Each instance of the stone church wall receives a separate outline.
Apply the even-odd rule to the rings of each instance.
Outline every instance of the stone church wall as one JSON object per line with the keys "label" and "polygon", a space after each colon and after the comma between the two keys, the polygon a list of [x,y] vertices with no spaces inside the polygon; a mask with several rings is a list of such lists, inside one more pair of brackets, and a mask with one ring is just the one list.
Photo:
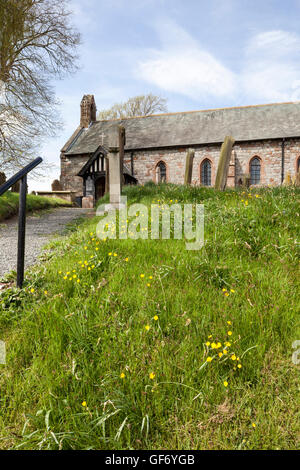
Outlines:
{"label": "stone church wall", "polygon": [[90,157],[89,155],[85,155],[73,156],[75,155],[67,156],[61,153],[61,169],[60,182],[62,186],[65,191],[76,191],[76,196],[83,196],[83,178],[76,176]]}
{"label": "stone church wall", "polygon": [[[233,176],[228,179],[228,186],[237,186],[243,175],[250,172],[250,160],[257,155],[261,160],[261,180],[260,185],[281,185],[281,166],[282,144],[281,140],[267,140],[261,141],[238,143],[234,145],[232,160],[233,164],[230,168],[230,172]],[[167,181],[183,185],[187,148],[173,149],[143,150],[133,152],[133,161],[134,175],[140,184],[152,181],[156,182],[156,167],[161,160],[166,164]],[[83,178],[75,176],[89,159],[89,155],[69,156],[61,154],[61,174],[60,181],[64,190],[76,191],[76,196],[83,196]],[[200,169],[203,161],[208,158],[211,163],[211,182],[214,186],[221,145],[194,146],[195,154],[193,164],[192,184],[200,185]],[[284,171],[285,177],[289,172],[292,177],[296,175],[297,161],[300,156],[300,138],[285,140]],[[124,163],[131,169],[131,151],[126,151],[124,159]]]}
{"label": "stone church wall", "polygon": [[[254,156],[258,156],[261,160],[261,185],[277,185],[281,184],[281,157],[282,153],[281,140],[268,140],[264,141],[260,141],[240,143],[235,144],[234,149],[233,161],[235,164],[235,184],[236,186],[244,174],[250,173],[250,161]],[[167,149],[135,151],[133,154],[133,161],[134,175],[142,185],[150,180],[156,182],[156,169],[158,162],[163,161],[166,165],[167,177],[167,181],[180,184],[184,182],[185,162],[187,148],[179,148],[177,149]],[[212,168],[212,185],[214,185],[220,152],[221,145],[209,145],[205,146],[194,146],[195,154],[193,165],[193,171],[192,184],[200,184],[200,171],[201,163],[206,159],[210,160]],[[285,176],[288,172],[293,176],[296,174],[297,160],[300,155],[300,138],[289,139],[285,142],[284,171]],[[131,152],[127,151],[125,155],[124,161],[130,169],[131,166]]]}

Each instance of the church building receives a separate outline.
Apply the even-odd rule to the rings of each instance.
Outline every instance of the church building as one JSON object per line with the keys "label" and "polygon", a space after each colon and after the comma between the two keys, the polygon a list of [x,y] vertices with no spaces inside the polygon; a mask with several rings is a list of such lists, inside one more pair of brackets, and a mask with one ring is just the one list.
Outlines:
{"label": "church building", "polygon": [[235,140],[231,158],[227,182],[227,187],[235,187],[241,184],[245,175],[250,175],[250,185],[280,185],[288,174],[293,178],[300,168],[300,102],[294,102],[183,112],[161,114],[107,121],[97,121],[94,95],[84,95],[80,107],[80,124],[61,151],[61,170],[60,181],[63,191],[74,191],[78,197],[92,194],[95,201],[103,196],[106,189],[106,175],[105,140],[109,127],[117,123],[125,128],[125,139],[123,169],[123,184],[143,184],[150,180],[157,183],[165,181],[183,185],[184,179],[186,154],[189,147],[195,150],[195,156],[193,162],[192,185],[214,186],[221,146],[226,136],[231,135]]}

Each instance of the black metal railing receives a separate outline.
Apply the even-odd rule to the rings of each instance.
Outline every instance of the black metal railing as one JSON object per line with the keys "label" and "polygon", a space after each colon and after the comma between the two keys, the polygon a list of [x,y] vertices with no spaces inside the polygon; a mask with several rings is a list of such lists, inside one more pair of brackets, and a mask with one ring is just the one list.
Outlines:
{"label": "black metal railing", "polygon": [[19,208],[18,236],[18,243],[17,266],[17,287],[21,289],[23,284],[24,278],[24,267],[25,245],[26,217],[26,208],[27,186],[27,174],[31,171],[43,161],[40,157],[30,163],[17,173],[2,185],[0,187],[0,197],[11,187],[20,180]]}

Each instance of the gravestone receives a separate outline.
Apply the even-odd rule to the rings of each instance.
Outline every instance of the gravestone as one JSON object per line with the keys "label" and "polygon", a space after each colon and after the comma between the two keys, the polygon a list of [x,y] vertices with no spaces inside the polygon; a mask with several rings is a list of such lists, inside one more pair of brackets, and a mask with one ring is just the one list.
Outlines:
{"label": "gravestone", "polygon": [[12,184],[11,191],[15,193],[19,193],[20,191],[20,181],[17,181],[13,186]]}
{"label": "gravestone", "polygon": [[228,173],[230,161],[231,159],[233,146],[235,142],[234,138],[231,136],[226,136],[221,148],[220,156],[215,183],[215,189],[222,190],[226,188]]}
{"label": "gravestone", "polygon": [[58,181],[57,179],[52,182],[51,188],[53,192],[58,191],[62,191],[62,189],[63,189],[61,184],[59,180]]}
{"label": "gravestone", "polygon": [[242,178],[242,186],[246,189],[248,189],[250,186],[250,174],[244,174]]}
{"label": "gravestone", "polygon": [[6,182],[6,176],[4,172],[0,172],[0,186]]}
{"label": "gravestone", "polygon": [[185,171],[184,184],[186,185],[190,185],[192,181],[192,177],[193,163],[195,152],[193,149],[188,149],[188,151],[186,157],[186,164]]}
{"label": "gravestone", "polygon": [[288,172],[285,177],[283,184],[286,186],[288,186],[292,185],[292,180],[290,172]]}

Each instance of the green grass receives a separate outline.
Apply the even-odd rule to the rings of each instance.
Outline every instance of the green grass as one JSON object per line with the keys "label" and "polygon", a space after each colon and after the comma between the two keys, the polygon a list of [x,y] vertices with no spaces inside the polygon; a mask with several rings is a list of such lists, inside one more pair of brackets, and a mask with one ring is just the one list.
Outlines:
{"label": "green grass", "polygon": [[[300,339],[299,318],[299,190],[293,188],[253,189],[253,195],[231,190],[217,192],[212,189],[168,185],[125,188],[130,203],[175,202],[203,202],[205,207],[205,245],[200,251],[186,251],[184,240],[115,240],[99,241],[95,236],[97,218],[86,221],[70,234],[52,243],[48,261],[27,273],[25,290],[9,289],[2,294],[0,310],[0,338],[7,343],[7,365],[0,366],[0,447],[12,449],[296,449],[299,445],[299,367],[292,362],[292,342]],[[229,340],[228,353],[219,358],[218,354]],[[222,348],[212,349],[206,342],[222,343]]]}
{"label": "green grass", "polygon": [[[51,208],[61,206],[68,206],[72,205],[68,201],[58,198],[43,197],[30,194],[27,197],[27,210],[32,211]],[[4,220],[17,214],[19,205],[19,194],[10,192],[6,192],[5,194],[0,197],[0,222]]]}

